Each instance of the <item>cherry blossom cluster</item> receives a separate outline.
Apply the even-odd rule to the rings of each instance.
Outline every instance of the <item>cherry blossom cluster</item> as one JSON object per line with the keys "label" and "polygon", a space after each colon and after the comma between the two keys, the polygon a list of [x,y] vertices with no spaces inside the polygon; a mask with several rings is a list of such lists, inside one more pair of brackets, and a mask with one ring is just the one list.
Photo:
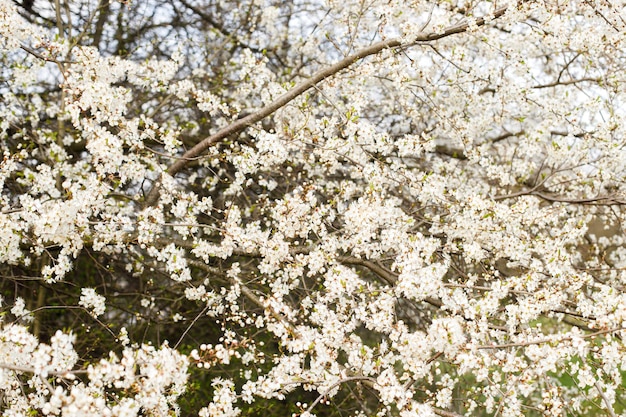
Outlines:
{"label": "cherry blossom cluster", "polygon": [[217,1],[131,2],[61,1],[28,7],[0,0],[0,152],[0,273],[5,282],[0,286],[0,407],[4,415],[103,416],[173,415],[236,416],[266,407],[288,415],[416,416],[529,415],[618,415],[626,395],[622,378],[626,369],[626,235],[626,112],[626,3],[622,1],[290,1]]}

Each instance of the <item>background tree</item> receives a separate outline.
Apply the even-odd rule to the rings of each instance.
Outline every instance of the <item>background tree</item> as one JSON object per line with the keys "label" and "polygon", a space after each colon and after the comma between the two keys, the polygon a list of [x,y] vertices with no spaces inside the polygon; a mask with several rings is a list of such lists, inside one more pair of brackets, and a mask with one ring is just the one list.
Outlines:
{"label": "background tree", "polygon": [[0,262],[3,316],[0,331],[0,407],[6,415],[257,415],[262,412],[278,415],[617,415],[624,412],[623,370],[626,366],[624,268],[624,82],[626,17],[623,2],[357,1],[235,1],[193,0],[117,2],[102,1],[0,2],[1,91]]}

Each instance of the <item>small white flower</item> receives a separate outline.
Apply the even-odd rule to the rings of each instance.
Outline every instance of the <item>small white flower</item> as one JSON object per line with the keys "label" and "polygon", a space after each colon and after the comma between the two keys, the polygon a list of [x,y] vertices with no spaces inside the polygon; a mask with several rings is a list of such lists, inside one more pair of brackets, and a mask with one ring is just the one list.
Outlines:
{"label": "small white flower", "polygon": [[29,310],[25,308],[25,303],[22,297],[18,297],[15,302],[13,307],[11,309],[11,313],[19,320],[23,320],[27,322],[31,322],[34,318],[32,314]]}

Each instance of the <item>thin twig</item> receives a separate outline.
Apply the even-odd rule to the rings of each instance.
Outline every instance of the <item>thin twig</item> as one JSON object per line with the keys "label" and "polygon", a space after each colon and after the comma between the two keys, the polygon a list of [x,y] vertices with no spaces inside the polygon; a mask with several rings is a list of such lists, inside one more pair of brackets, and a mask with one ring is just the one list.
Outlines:
{"label": "thin twig", "polygon": [[[567,341],[571,341],[575,338],[572,336],[567,336],[556,339],[554,338],[547,338],[531,341],[511,343],[495,345],[480,345],[475,348],[481,350],[492,349],[501,349],[519,347],[523,347],[551,343],[559,343]],[[607,329],[584,335],[578,336],[582,339],[594,338],[594,337],[606,334],[613,333],[620,331],[626,330],[625,326],[619,328]]]}

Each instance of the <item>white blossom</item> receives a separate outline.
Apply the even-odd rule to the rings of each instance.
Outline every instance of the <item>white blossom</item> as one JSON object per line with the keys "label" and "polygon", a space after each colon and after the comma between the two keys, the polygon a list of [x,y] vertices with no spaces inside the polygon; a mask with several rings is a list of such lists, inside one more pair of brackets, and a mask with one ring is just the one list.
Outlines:
{"label": "white blossom", "polygon": [[100,295],[92,288],[82,288],[81,291],[81,296],[78,304],[87,309],[93,317],[97,317],[105,313],[106,307],[106,299],[104,296]]}

